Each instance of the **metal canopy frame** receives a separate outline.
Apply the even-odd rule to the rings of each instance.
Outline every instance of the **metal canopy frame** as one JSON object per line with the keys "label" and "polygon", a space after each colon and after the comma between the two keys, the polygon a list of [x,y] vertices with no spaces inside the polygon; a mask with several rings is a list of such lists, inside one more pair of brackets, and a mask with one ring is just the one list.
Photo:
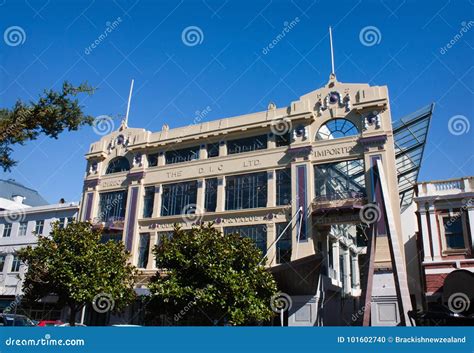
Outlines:
{"label": "metal canopy frame", "polygon": [[434,107],[434,102],[432,104],[422,108],[415,112],[397,121],[393,124],[393,129],[395,150],[397,174],[400,202],[400,206],[403,212],[412,202],[415,186],[416,185],[423,155],[428,132]]}

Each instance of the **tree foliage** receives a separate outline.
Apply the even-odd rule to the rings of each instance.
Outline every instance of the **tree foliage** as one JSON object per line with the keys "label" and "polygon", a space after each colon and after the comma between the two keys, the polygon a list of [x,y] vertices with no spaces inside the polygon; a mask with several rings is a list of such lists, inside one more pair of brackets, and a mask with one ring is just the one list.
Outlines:
{"label": "tree foliage", "polygon": [[61,228],[58,223],[53,223],[53,228],[49,237],[40,236],[37,246],[22,248],[18,253],[21,260],[25,262],[28,268],[23,286],[26,301],[36,301],[48,295],[53,294],[57,296],[59,304],[68,306],[71,311],[69,322],[73,326],[76,313],[80,311],[84,305],[90,304],[102,296],[106,295],[106,300],[110,300],[108,309],[121,310],[135,298],[134,285],[135,268],[128,263],[129,254],[125,251],[123,243],[110,241],[101,243],[101,231],[93,229],[89,222],[75,222],[70,224],[65,228]]}
{"label": "tree foliage", "polygon": [[84,114],[78,101],[75,97],[81,93],[93,94],[93,90],[86,82],[76,87],[66,81],[63,84],[61,91],[45,90],[42,96],[40,96],[37,102],[26,103],[20,100],[15,103],[14,107],[10,109],[4,108],[0,108],[0,167],[7,171],[17,163],[11,157],[14,145],[18,144],[22,145],[28,141],[35,140],[42,134],[56,139],[64,130],[74,131],[83,125],[90,125],[93,121],[93,117]]}
{"label": "tree foliage", "polygon": [[154,305],[149,306],[153,312],[148,317],[156,318],[156,314],[166,312],[168,317],[173,316],[174,324],[189,324],[208,325],[215,324],[250,325],[269,320],[274,316],[270,306],[271,297],[277,292],[276,284],[271,274],[260,264],[263,255],[250,239],[240,237],[236,234],[224,235],[210,224],[186,230],[176,227],[171,238],[165,238],[153,250],[158,268],[166,269],[164,275],[156,274],[151,280],[149,288],[153,296]]}

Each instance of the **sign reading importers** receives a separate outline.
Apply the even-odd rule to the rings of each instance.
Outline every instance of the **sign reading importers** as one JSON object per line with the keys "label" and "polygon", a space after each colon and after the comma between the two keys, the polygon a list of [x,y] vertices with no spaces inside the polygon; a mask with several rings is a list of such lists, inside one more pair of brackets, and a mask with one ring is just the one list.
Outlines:
{"label": "sign reading importers", "polygon": [[313,148],[313,156],[316,158],[326,158],[341,157],[348,156],[356,154],[360,154],[363,151],[360,145],[350,145],[348,146],[337,146],[331,147]]}

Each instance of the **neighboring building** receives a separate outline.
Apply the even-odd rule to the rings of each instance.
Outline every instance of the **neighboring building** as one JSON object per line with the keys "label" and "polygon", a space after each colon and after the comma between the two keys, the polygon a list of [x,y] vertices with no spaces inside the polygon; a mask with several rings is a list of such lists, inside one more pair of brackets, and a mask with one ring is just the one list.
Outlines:
{"label": "neighboring building", "polygon": [[26,187],[20,184],[13,180],[0,180],[0,210],[12,210],[29,207],[40,206],[47,205],[48,204],[42,196],[36,191],[32,189]]}
{"label": "neighboring building", "polygon": [[[406,138],[408,125],[431,118],[432,106],[393,128],[387,87],[340,83],[332,74],[326,86],[304,95],[286,107],[280,108],[271,103],[266,111],[179,128],[171,129],[166,125],[157,132],[123,126],[91,145],[86,157],[87,166],[79,219],[88,220],[104,228],[104,238],[123,242],[132,255],[132,263],[141,269],[142,290],[146,288],[146,279],[157,271],[151,250],[161,237],[169,235],[175,222],[186,229],[199,222],[214,222],[214,226],[226,233],[236,232],[252,239],[265,255],[267,267],[276,275],[280,289],[290,295],[293,303],[287,319],[289,325],[360,325],[361,297],[368,281],[373,281],[372,325],[395,325],[405,318],[399,312],[398,287],[406,288],[406,273],[403,263],[395,271],[389,249],[392,243],[398,259],[404,259],[400,205],[412,194],[421,158],[410,159],[408,153],[423,147],[428,126],[418,140],[424,142],[419,146],[410,145],[411,138]],[[380,199],[382,194],[391,221],[390,228],[377,227],[375,257],[369,258],[366,245],[373,229],[359,216],[369,202]],[[383,180],[379,183],[374,171],[381,160]],[[373,262],[370,279],[366,276],[368,260]],[[396,135],[401,135],[400,141],[394,141]],[[395,286],[395,277],[401,284]]]}
{"label": "neighboring building", "polygon": [[[22,288],[24,276],[25,268],[16,254],[16,251],[26,246],[36,244],[39,236],[47,236],[50,232],[52,222],[59,221],[62,226],[64,226],[76,219],[79,208],[78,203],[71,202],[42,206],[24,208],[16,210],[0,211],[0,312],[11,305],[17,297],[23,294]],[[47,303],[39,303],[37,307],[33,308],[28,314],[32,319],[40,318],[42,319],[49,318],[44,316],[46,311],[49,317],[59,318],[60,313],[59,310],[54,311],[46,310]]]}
{"label": "neighboring building", "polygon": [[[417,198],[415,198],[419,228],[419,246],[422,270],[421,269],[424,296],[426,300],[425,309],[429,311],[438,310],[442,304],[456,314],[462,311],[468,311],[474,300],[474,177],[465,177],[456,179],[424,182],[418,184]],[[450,307],[449,302],[454,300],[457,293],[458,306],[457,310],[454,301]],[[472,314],[474,308],[470,308]]]}

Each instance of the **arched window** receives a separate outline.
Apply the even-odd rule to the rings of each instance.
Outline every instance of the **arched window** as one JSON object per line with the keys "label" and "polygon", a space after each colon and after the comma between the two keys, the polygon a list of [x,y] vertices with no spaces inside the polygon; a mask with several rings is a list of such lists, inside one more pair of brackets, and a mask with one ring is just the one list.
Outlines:
{"label": "arched window", "polygon": [[105,174],[109,174],[122,172],[130,170],[130,164],[128,160],[124,157],[118,157],[112,160],[111,160],[108,166]]}
{"label": "arched window", "polygon": [[344,119],[332,119],[326,123],[321,126],[316,135],[316,139],[319,140],[336,139],[350,136],[354,136],[359,134],[357,127],[353,123],[348,120]]}

